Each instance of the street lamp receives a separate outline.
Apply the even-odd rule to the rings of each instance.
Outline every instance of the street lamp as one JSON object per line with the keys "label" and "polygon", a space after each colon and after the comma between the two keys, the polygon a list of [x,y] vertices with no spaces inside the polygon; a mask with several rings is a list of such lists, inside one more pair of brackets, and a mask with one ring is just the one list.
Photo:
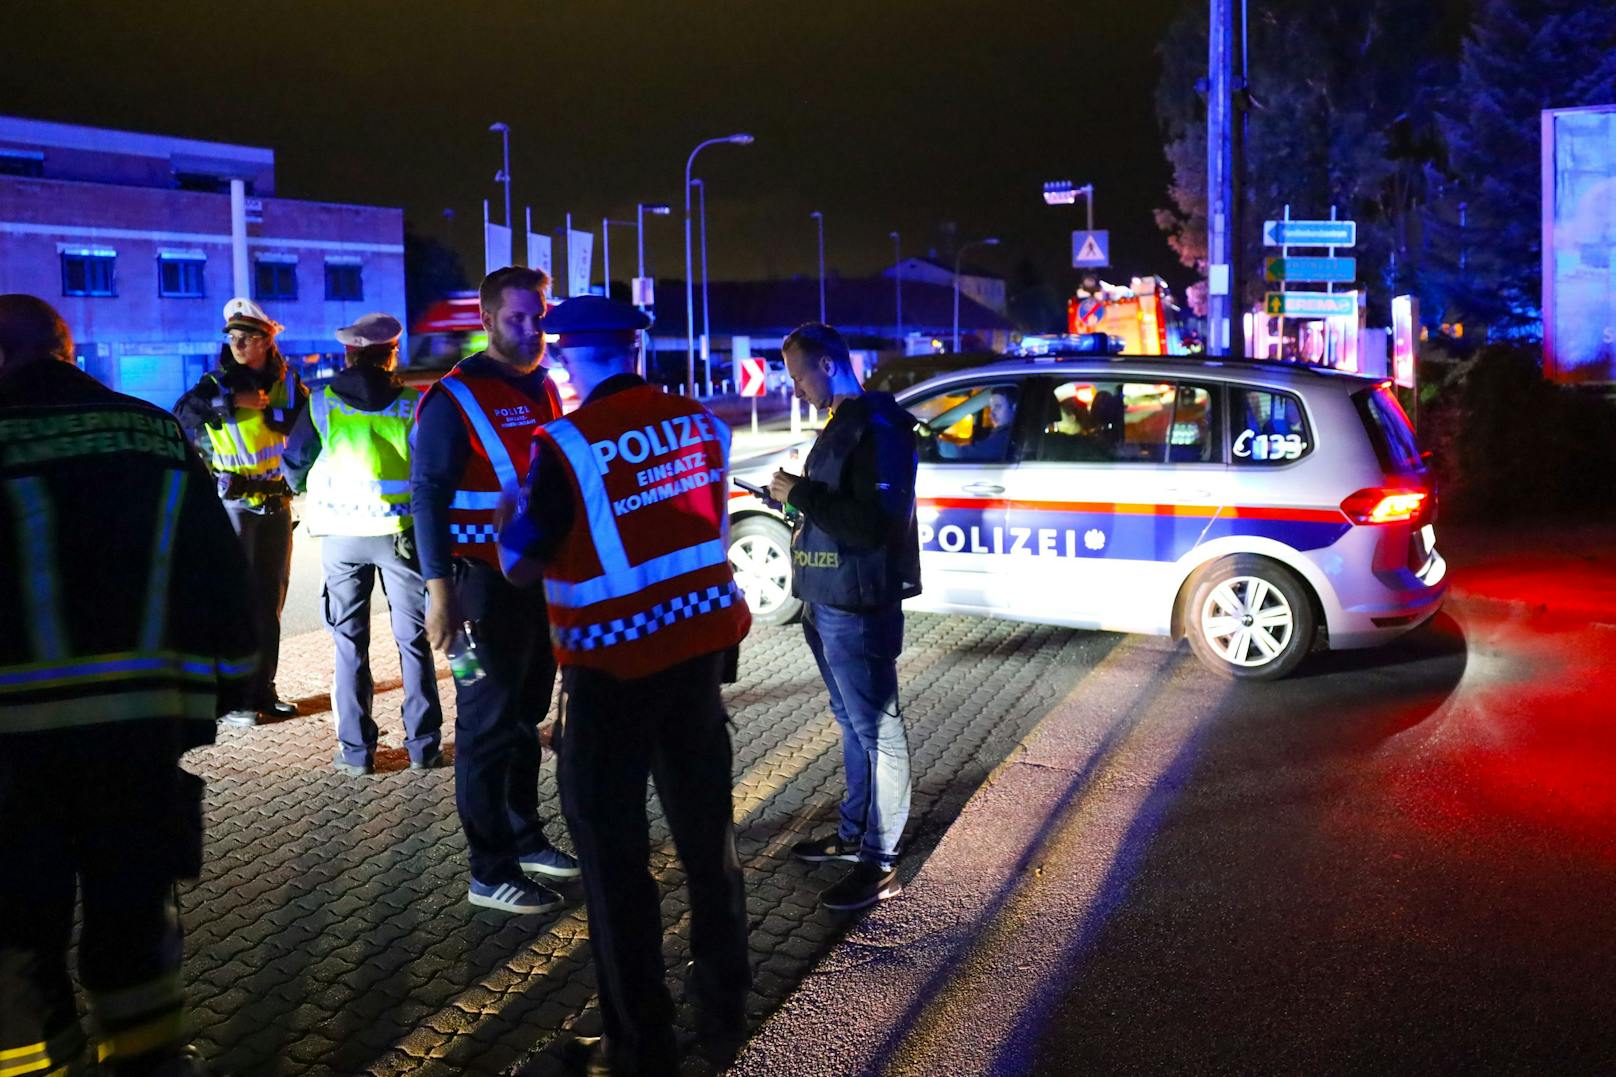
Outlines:
{"label": "street lamp", "polygon": [[700,177],[691,181],[698,190],[698,214],[700,221],[699,230],[703,326],[701,351],[704,365],[704,382],[707,395],[712,395],[710,317],[708,280],[707,227],[705,208],[705,183]]}
{"label": "street lamp", "polygon": [[989,237],[968,242],[960,247],[957,251],[954,270],[953,323],[953,339],[952,350],[957,353],[960,347],[960,275],[963,255],[968,248],[975,246],[996,246],[1001,241],[996,237]]}
{"label": "street lamp", "polygon": [[489,131],[501,133],[503,148],[503,168],[496,174],[495,181],[503,184],[505,189],[505,227],[512,229],[511,188],[511,177],[509,147],[509,126],[503,122],[497,122],[489,126]]}
{"label": "street lamp", "polygon": [[902,302],[901,239],[899,231],[892,231],[889,235],[894,244],[895,313],[896,337],[901,353],[904,349]]}
{"label": "street lamp", "polygon": [[687,297],[687,365],[686,394],[694,398],[694,370],[695,350],[694,327],[694,293],[692,273],[691,212],[691,173],[695,158],[705,147],[720,144],[750,145],[754,140],[753,136],[744,132],[703,141],[694,148],[687,159],[684,177],[684,203],[685,273]]}
{"label": "street lamp", "polygon": [[1043,198],[1047,205],[1072,205],[1080,195],[1085,198],[1087,211],[1087,229],[1092,233],[1094,229],[1094,208],[1093,204],[1094,190],[1093,185],[1074,186],[1070,180],[1046,181],[1043,186]]}
{"label": "street lamp", "polygon": [[610,226],[629,227],[636,227],[636,221],[622,221],[603,218],[601,234],[602,235],[604,280],[605,286],[604,293],[606,297],[610,298],[611,267],[610,250],[610,235],[609,230]]}
{"label": "street lamp", "polygon": [[823,215],[821,211],[815,210],[808,215],[816,221],[818,240],[818,274],[819,296],[819,320],[821,324],[826,324],[825,259],[824,230]]}
{"label": "street lamp", "polygon": [[643,279],[646,275],[645,260],[644,231],[644,215],[648,213],[658,216],[671,215],[671,206],[664,203],[649,204],[645,203],[636,203],[636,219],[638,246],[638,277]]}

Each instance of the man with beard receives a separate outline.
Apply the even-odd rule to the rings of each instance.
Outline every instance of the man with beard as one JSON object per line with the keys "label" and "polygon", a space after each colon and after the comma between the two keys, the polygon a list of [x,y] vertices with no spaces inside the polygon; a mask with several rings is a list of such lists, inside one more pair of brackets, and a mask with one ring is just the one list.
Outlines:
{"label": "man with beard", "polygon": [[556,672],[542,587],[517,588],[499,570],[497,523],[514,503],[528,473],[533,428],[560,416],[560,396],[541,365],[548,276],[536,269],[506,267],[486,276],[479,290],[481,322],[488,334],[488,349],[465,359],[426,392],[418,411],[411,471],[412,501],[418,551],[428,594],[426,629],[431,646],[460,659],[468,650],[481,675],[462,660],[456,678],[455,762],[457,807],[467,841],[471,870],[470,903],[513,913],[539,913],[558,907],[562,897],[523,873],[563,880],[579,876],[576,860],[549,844],[537,808],[541,751],[538,726],[548,711]]}

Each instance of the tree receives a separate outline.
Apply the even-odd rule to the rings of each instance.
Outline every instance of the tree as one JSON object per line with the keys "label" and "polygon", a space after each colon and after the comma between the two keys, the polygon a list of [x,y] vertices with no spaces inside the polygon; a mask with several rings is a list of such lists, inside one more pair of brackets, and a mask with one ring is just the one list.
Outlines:
{"label": "tree", "polygon": [[[1246,304],[1257,303],[1263,291],[1261,221],[1279,216],[1288,203],[1296,217],[1327,216],[1331,208],[1359,223],[1359,280],[1369,286],[1372,304],[1382,304],[1409,274],[1410,222],[1422,198],[1424,169],[1432,147],[1432,85],[1441,85],[1443,69],[1435,8],[1425,0],[1365,0],[1348,6],[1322,0],[1252,0],[1249,9],[1250,78],[1240,253]],[[1157,219],[1183,263],[1206,271],[1206,107],[1197,86],[1207,69],[1207,9],[1197,4],[1172,26],[1162,45],[1163,75],[1156,98],[1173,179],[1168,192],[1171,205],[1158,211]]]}
{"label": "tree", "polygon": [[1447,159],[1430,172],[1441,194],[1426,214],[1432,255],[1425,290],[1451,318],[1486,324],[1496,336],[1532,339],[1541,334],[1541,109],[1616,102],[1616,4],[1608,0],[1480,0],[1469,34],[1464,40],[1456,89],[1440,111],[1440,126]]}
{"label": "tree", "polygon": [[404,236],[405,284],[407,325],[413,326],[428,306],[454,292],[466,290],[469,286],[466,274],[458,253],[444,243],[416,232],[407,223]]}

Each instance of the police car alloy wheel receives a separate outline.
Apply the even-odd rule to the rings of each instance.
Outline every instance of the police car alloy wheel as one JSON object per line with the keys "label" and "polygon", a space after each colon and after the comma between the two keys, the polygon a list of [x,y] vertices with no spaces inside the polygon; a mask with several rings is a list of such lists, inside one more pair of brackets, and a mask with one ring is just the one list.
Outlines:
{"label": "police car alloy wheel", "polygon": [[755,623],[762,625],[783,625],[795,620],[803,605],[791,592],[790,532],[784,524],[768,517],[756,516],[732,524],[728,557],[736,582],[745,596]]}
{"label": "police car alloy wheel", "polygon": [[1293,671],[1313,646],[1316,624],[1313,604],[1305,584],[1293,571],[1274,560],[1252,554],[1223,558],[1202,573],[1191,592],[1184,618],[1185,633],[1196,656],[1212,670],[1236,679],[1259,680],[1279,679]]}

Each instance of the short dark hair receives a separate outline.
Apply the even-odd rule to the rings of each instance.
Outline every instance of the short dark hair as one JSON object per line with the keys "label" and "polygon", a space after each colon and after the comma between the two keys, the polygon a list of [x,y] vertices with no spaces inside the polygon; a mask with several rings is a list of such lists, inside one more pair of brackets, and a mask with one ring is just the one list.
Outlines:
{"label": "short dark hair", "polygon": [[479,288],[479,304],[481,309],[491,313],[496,312],[501,308],[504,291],[508,289],[527,290],[543,294],[549,289],[550,277],[542,269],[516,266],[508,266],[489,273],[483,280]]}
{"label": "short dark hair", "polygon": [[52,306],[36,296],[20,293],[0,294],[0,349],[4,350],[8,364],[51,358],[73,362],[73,338],[67,324]]}
{"label": "short dark hair", "polygon": [[398,348],[396,341],[346,348],[348,363],[353,366],[368,367],[384,369]]}
{"label": "short dark hair", "polygon": [[796,351],[811,360],[823,356],[831,358],[836,365],[851,369],[851,359],[849,350],[841,334],[832,326],[822,323],[805,323],[786,336],[781,346],[782,355],[788,351]]}

